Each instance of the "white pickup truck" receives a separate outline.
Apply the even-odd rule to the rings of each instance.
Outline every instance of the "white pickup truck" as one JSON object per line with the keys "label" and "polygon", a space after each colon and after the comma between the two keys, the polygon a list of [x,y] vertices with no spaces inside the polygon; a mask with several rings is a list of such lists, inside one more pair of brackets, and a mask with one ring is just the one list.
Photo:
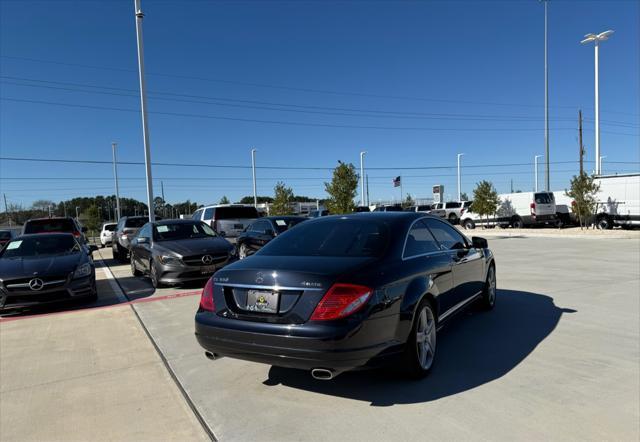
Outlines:
{"label": "white pickup truck", "polygon": [[436,203],[432,205],[432,208],[429,213],[447,220],[452,224],[457,224],[464,214],[469,208],[472,202],[470,201],[461,201],[457,202]]}

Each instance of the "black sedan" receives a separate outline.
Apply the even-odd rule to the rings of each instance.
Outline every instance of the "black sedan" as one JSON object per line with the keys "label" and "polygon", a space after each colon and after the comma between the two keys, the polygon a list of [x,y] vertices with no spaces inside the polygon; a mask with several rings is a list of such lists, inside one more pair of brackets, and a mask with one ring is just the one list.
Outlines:
{"label": "black sedan", "polygon": [[130,245],[131,271],[134,276],[148,275],[154,287],[158,288],[164,285],[174,285],[186,282],[207,279],[217,270],[228,263],[232,255],[233,246],[226,240],[218,235],[205,223],[195,220],[164,220],[145,224],[132,240]]}
{"label": "black sedan", "polygon": [[429,215],[404,212],[388,212],[325,217],[306,222],[276,238],[249,259],[235,262],[217,273],[206,283],[195,319],[196,337],[209,359],[221,355],[280,366],[310,370],[315,379],[330,379],[344,371],[398,361],[410,376],[419,377],[426,375],[432,367],[436,353],[436,332],[445,321],[476,300],[489,310],[496,300],[496,275],[493,255],[483,238],[474,237],[471,241],[446,222]]}
{"label": "black sedan", "polygon": [[236,246],[238,253],[238,258],[243,259],[253,254],[277,236],[281,234],[290,228],[308,219],[307,217],[293,216],[271,216],[261,218],[255,221],[248,226],[244,232],[239,235],[236,241]]}
{"label": "black sedan", "polygon": [[82,298],[93,300],[97,298],[95,267],[88,248],[77,240],[72,234],[62,233],[22,235],[9,242],[0,253],[0,310],[27,307],[39,304]]}

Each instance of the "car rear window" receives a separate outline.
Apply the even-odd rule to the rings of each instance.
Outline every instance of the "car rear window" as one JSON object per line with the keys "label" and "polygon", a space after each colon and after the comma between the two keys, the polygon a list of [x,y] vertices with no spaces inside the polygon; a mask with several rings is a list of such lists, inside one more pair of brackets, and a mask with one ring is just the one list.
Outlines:
{"label": "car rear window", "polygon": [[309,256],[354,257],[372,257],[382,255],[386,249],[389,241],[389,234],[387,226],[382,223],[352,219],[329,219],[325,218],[320,221],[306,222],[287,232],[270,242],[257,253],[261,255],[272,256]]}
{"label": "car rear window", "polygon": [[535,202],[538,204],[551,204],[553,201],[553,194],[544,192],[539,192],[541,193],[535,193],[534,196]]}
{"label": "car rear window", "polygon": [[461,207],[461,203],[459,202],[448,202],[445,207],[448,209],[451,208],[459,208]]}
{"label": "car rear window", "polygon": [[11,233],[7,231],[0,231],[0,240],[4,240],[12,238],[11,237]]}
{"label": "car rear window", "polygon": [[276,227],[278,233],[281,233],[287,230],[305,220],[303,219],[290,219],[284,218],[286,219],[275,219],[274,218],[273,223]]}
{"label": "car rear window", "polygon": [[104,228],[105,231],[115,231],[116,227],[116,224],[108,224],[110,225],[105,225]]}
{"label": "car rear window", "polygon": [[403,208],[400,206],[387,206],[384,210],[389,212],[390,211],[403,211]]}
{"label": "car rear window", "polygon": [[255,207],[217,207],[215,210],[215,216],[216,220],[233,219],[253,219],[259,217],[258,213]]}
{"label": "car rear window", "polygon": [[139,228],[143,226],[148,220],[148,218],[144,217],[134,217],[130,218],[127,218],[124,228]]}
{"label": "car rear window", "polygon": [[76,231],[76,227],[73,221],[69,219],[46,219],[42,220],[35,220],[26,222],[24,233],[27,234],[41,233],[62,232],[67,232],[72,233]]}

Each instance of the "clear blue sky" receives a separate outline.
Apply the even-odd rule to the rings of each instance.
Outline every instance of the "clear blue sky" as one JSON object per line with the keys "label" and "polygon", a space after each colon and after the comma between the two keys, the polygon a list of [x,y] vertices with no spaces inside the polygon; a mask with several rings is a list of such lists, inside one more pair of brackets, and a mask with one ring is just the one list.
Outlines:
{"label": "clear blue sky", "polygon": [[[153,162],[250,166],[250,147],[258,148],[258,166],[334,167],[339,159],[359,166],[359,152],[366,149],[371,201],[400,197],[390,180],[402,174],[405,191],[419,197],[430,197],[432,184],[445,184],[445,194],[455,197],[456,153],[463,152],[463,191],[470,193],[478,179],[491,179],[500,192],[509,191],[511,178],[516,189],[533,189],[533,166],[468,167],[488,164],[531,163],[535,154],[543,154],[543,6],[536,0],[489,2],[266,1],[228,2],[143,0],[144,38],[150,110],[149,120]],[[139,106],[133,1],[5,1],[0,2],[0,96],[0,148],[2,156],[110,161],[112,141],[118,141],[120,161],[144,161]],[[601,93],[602,145],[605,173],[640,169],[640,9],[638,1],[551,1],[549,5],[551,161],[577,161],[577,109],[584,110],[587,161],[593,161],[593,47],[578,44],[585,33],[615,29],[612,39],[601,45]],[[0,187],[10,201],[27,204],[40,197],[57,201],[78,195],[113,194],[112,166],[0,161]],[[234,200],[251,193],[251,170],[157,166],[153,168],[156,195],[162,177],[168,202],[192,199],[201,203],[218,201],[223,194]],[[259,170],[258,194],[270,194],[279,178],[300,194],[323,198],[330,170]],[[144,166],[120,166],[121,195],[145,200]],[[552,189],[564,189],[578,166],[574,164],[552,164]],[[401,170],[415,166],[451,166],[446,169]],[[16,99],[73,105],[35,103]]]}

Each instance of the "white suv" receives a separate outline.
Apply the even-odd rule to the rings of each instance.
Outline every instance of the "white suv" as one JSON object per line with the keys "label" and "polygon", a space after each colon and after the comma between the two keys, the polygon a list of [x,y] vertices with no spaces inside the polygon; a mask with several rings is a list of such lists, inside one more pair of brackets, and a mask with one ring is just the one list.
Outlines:
{"label": "white suv", "polygon": [[199,208],[192,216],[193,219],[203,221],[216,231],[220,235],[226,237],[236,237],[245,230],[246,227],[259,217],[259,215],[256,208],[250,205],[216,205]]}
{"label": "white suv", "polygon": [[437,203],[433,205],[431,210],[429,213],[431,214],[447,220],[452,224],[457,224],[464,213],[470,207],[471,203],[470,201],[458,201],[460,202],[455,202]]}
{"label": "white suv", "polygon": [[100,235],[100,243],[103,248],[112,243],[113,239],[113,235],[116,229],[117,223],[104,223]]}

